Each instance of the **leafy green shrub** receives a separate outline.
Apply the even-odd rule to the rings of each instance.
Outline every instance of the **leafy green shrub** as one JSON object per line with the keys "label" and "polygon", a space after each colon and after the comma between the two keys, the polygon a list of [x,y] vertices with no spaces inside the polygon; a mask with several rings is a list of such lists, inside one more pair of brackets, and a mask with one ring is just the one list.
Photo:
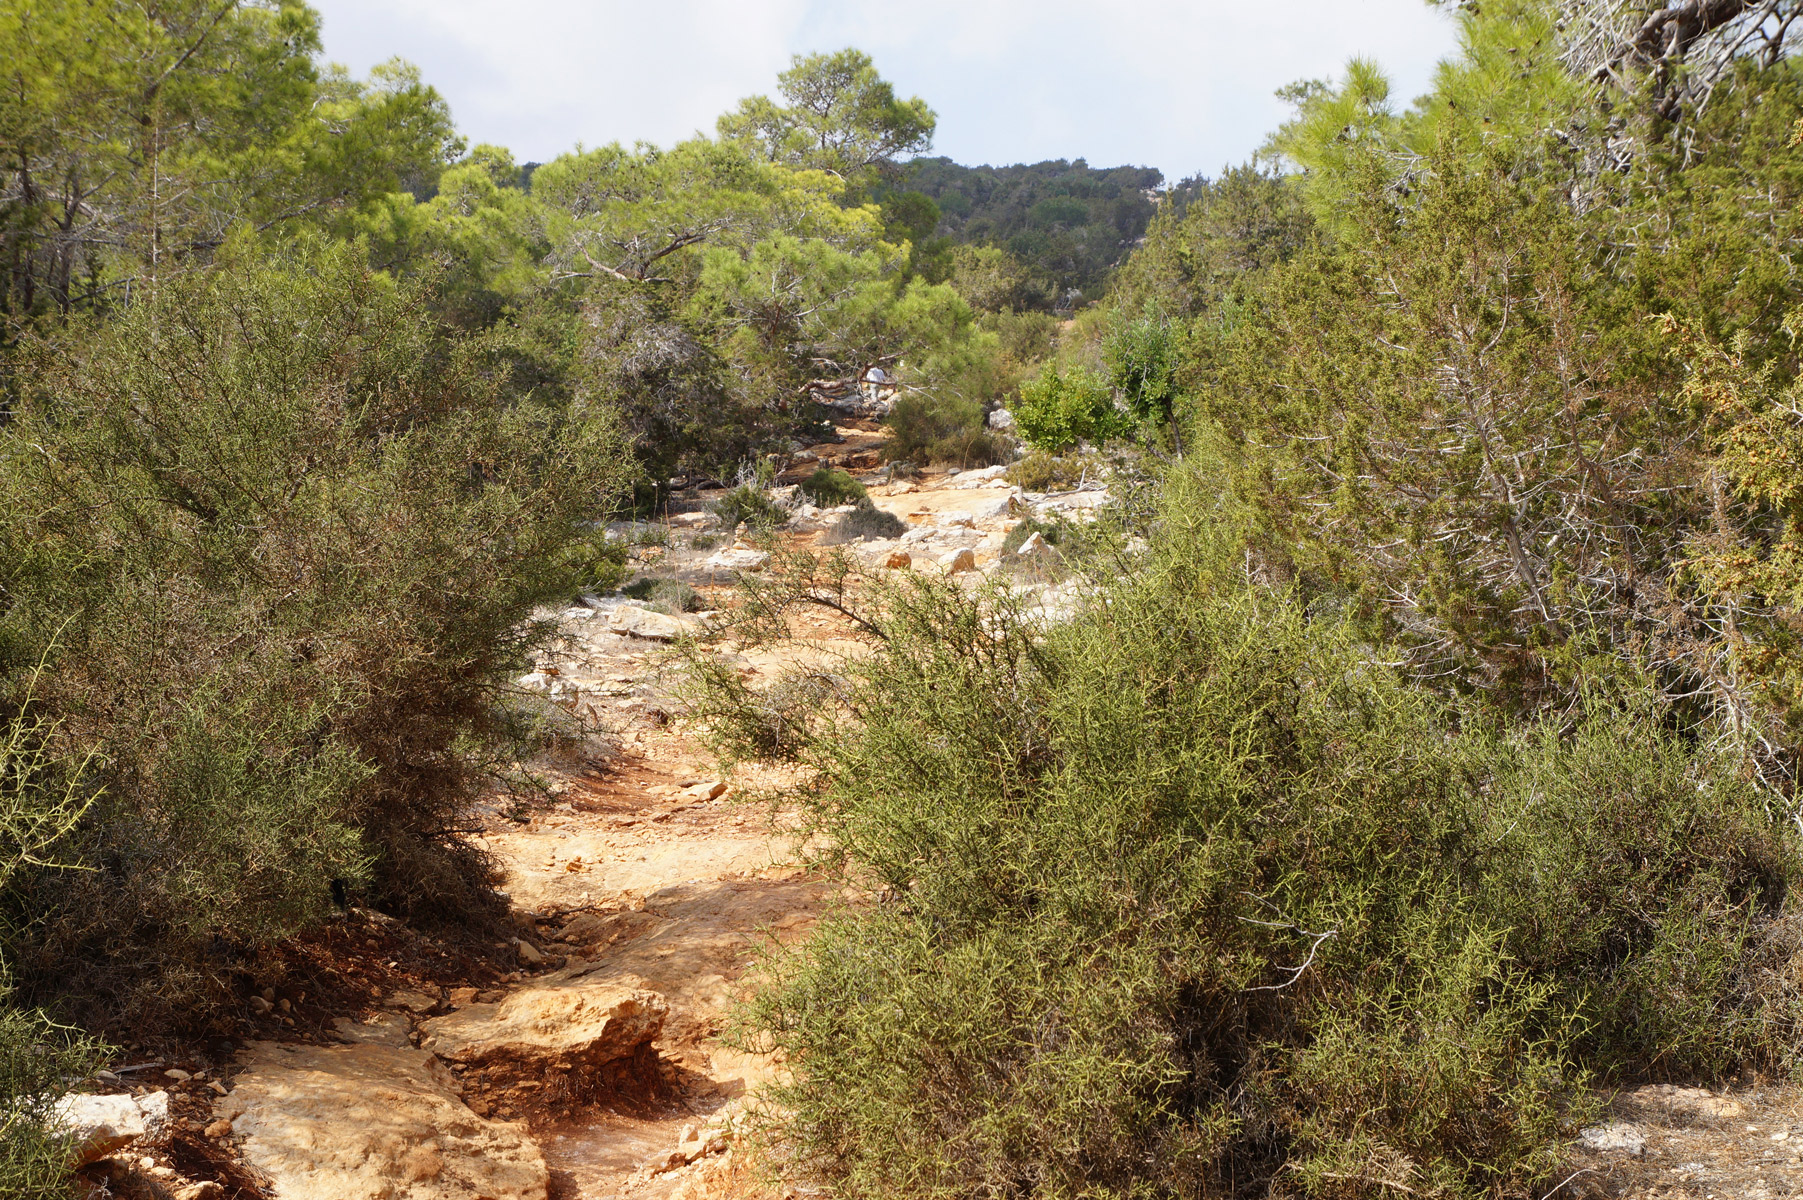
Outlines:
{"label": "leafy green shrub", "polygon": [[1150,307],[1140,317],[1120,323],[1107,337],[1103,349],[1110,384],[1121,393],[1131,414],[1139,421],[1161,425],[1171,421],[1177,394],[1176,377],[1181,351],[1175,327],[1154,307]]}
{"label": "leafy green shrub", "polygon": [[964,468],[991,465],[1009,459],[1007,441],[987,429],[982,404],[947,394],[910,394],[899,397],[885,422],[892,434],[882,450],[886,458],[920,463],[956,465]]}
{"label": "leafy green shrub", "polygon": [[[797,1161],[845,1197],[1034,1194],[1139,1197],[1282,1187],[1314,1196],[1538,1194],[1573,1126],[1594,1116],[1592,1082],[1707,1072],[1748,1059],[1783,1067],[1802,1028],[1794,998],[1760,980],[1767,946],[1795,926],[1796,846],[1766,813],[1739,760],[1677,733],[1657,706],[1591,706],[1568,737],[1553,727],[1512,734],[1454,714],[1296,596],[1246,582],[1239,530],[1221,531],[1217,488],[1174,479],[1151,554],[1065,624],[1023,620],[1005,588],[977,594],[925,577],[860,582],[879,649],[810,693],[787,678],[763,694],[721,669],[700,707],[729,754],[771,753],[800,760],[810,781],[788,797],[862,882],[892,902],[837,912],[802,947],[774,956],[738,1036],[785,1052],[797,1075],[777,1092]],[[761,580],[759,595],[817,596],[818,580],[788,591]]]}
{"label": "leafy green shrub", "polygon": [[855,502],[868,496],[865,487],[844,470],[834,467],[823,467],[818,469],[799,485],[802,492],[816,505],[822,507],[834,507]]}
{"label": "leafy green shrub", "polygon": [[858,500],[851,512],[843,514],[829,527],[823,540],[824,544],[833,545],[865,540],[883,540],[897,538],[907,531],[907,524],[889,512],[880,509],[866,496]]}
{"label": "leafy green shrub", "polygon": [[494,686],[522,664],[534,607],[567,598],[581,581],[578,523],[617,496],[628,474],[624,450],[605,409],[537,401],[510,388],[502,335],[460,339],[428,320],[422,291],[369,271],[356,249],[298,249],[268,262],[230,255],[220,268],[166,282],[155,299],[38,351],[11,420],[0,433],[0,705],[15,704],[40,661],[34,697],[70,746],[98,748],[94,780],[105,789],[69,843],[88,871],[21,870],[11,889],[20,988],[30,996],[59,990],[117,1020],[197,1019],[229,994],[238,957],[331,911],[333,882],[416,916],[481,914],[491,902],[479,853],[451,832],[483,774],[482,749],[502,734]]}
{"label": "leafy green shrub", "polygon": [[564,563],[570,569],[575,581],[575,590],[583,592],[607,592],[617,587],[628,572],[628,548],[623,542],[607,539],[603,528],[595,528],[571,539],[563,554]]}
{"label": "leafy green shrub", "polygon": [[674,614],[700,611],[706,607],[706,602],[692,586],[678,579],[647,576],[621,588],[621,593],[633,599],[648,603],[659,610]]}
{"label": "leafy green shrub", "polygon": [[1020,400],[1013,410],[1021,434],[1032,447],[1057,454],[1084,440],[1097,444],[1132,433],[1132,418],[1115,407],[1108,383],[1092,370],[1080,366],[1061,373],[1056,364],[1048,364],[1037,377],[1022,385]]}
{"label": "leafy green shrub", "polygon": [[1011,465],[1005,473],[1006,480],[1031,492],[1048,492],[1075,486],[1085,478],[1087,464],[1082,458],[1062,457],[1040,450],[1035,450]]}
{"label": "leafy green shrub", "polygon": [[736,529],[741,523],[750,525],[754,530],[767,531],[779,528],[788,522],[792,514],[775,501],[764,487],[755,482],[746,482],[738,485],[714,502],[713,510],[728,530]]}

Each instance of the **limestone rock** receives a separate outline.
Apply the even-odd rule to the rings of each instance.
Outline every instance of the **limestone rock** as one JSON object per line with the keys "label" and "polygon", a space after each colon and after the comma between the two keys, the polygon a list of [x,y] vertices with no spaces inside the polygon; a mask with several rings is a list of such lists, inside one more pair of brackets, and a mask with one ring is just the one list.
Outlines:
{"label": "limestone rock", "polygon": [[679,637],[683,630],[682,623],[664,614],[624,604],[609,613],[608,624],[612,631],[652,640],[669,641]]}
{"label": "limestone rock", "polygon": [[1590,1127],[1580,1131],[1579,1141],[1587,1149],[1599,1152],[1622,1151],[1632,1157],[1639,1157],[1644,1154],[1646,1142],[1644,1134],[1634,1125],[1618,1122],[1603,1126]]}
{"label": "limestone rock", "polygon": [[1004,516],[1011,510],[1012,500],[1011,495],[1001,495],[985,500],[973,505],[971,512],[974,519],[980,521],[987,521]]}
{"label": "limestone rock", "polygon": [[386,1002],[389,1007],[415,1013],[425,1013],[436,1007],[439,1001],[436,997],[416,990],[402,989],[390,994]]}
{"label": "limestone rock", "polygon": [[892,570],[901,570],[910,569],[912,562],[912,556],[906,551],[897,550],[889,554],[885,562],[885,568]]}
{"label": "limestone rock", "polygon": [[448,1061],[467,1064],[499,1063],[512,1072],[535,1074],[571,1072],[584,1077],[615,1061],[633,1056],[660,1032],[669,1007],[659,994],[620,983],[577,978],[567,969],[512,992],[497,1004],[476,1004],[423,1024],[422,1046]]}
{"label": "limestone rock", "polygon": [[69,1094],[58,1100],[52,1108],[51,1123],[71,1133],[78,1146],[78,1163],[93,1162],[141,1139],[158,1135],[168,1121],[168,1094],[160,1091],[145,1096]]}
{"label": "limestone rock", "polygon": [[339,1041],[351,1044],[370,1044],[405,1047],[410,1044],[410,1025],[405,1018],[394,1012],[378,1012],[363,1020],[346,1017],[335,1018],[332,1023],[334,1035]]}
{"label": "limestone rock", "polygon": [[710,568],[740,571],[760,571],[768,562],[769,554],[752,548],[736,548],[720,551],[707,559],[704,564]]}
{"label": "limestone rock", "polygon": [[997,408],[989,413],[986,422],[989,428],[997,430],[1009,430],[1015,427],[1015,418],[1011,412],[1003,408]]}
{"label": "limestone rock", "polygon": [[1669,1084],[1656,1084],[1641,1087],[1619,1098],[1618,1106],[1632,1113],[1646,1113],[1668,1119],[1674,1118],[1691,1121],[1742,1118],[1748,1111],[1742,1103],[1731,1098],[1714,1094],[1702,1088],[1677,1086]]}
{"label": "limestone rock", "polygon": [[232,1122],[246,1163],[270,1177],[275,1200],[546,1200],[549,1177],[544,1158],[522,1124],[489,1121],[476,1116],[455,1094],[448,1073],[424,1051],[376,1045],[318,1047],[261,1043],[250,1046],[240,1060],[245,1066],[231,1095],[218,1106],[219,1116]]}
{"label": "limestone rock", "polygon": [[975,570],[977,565],[974,552],[969,547],[959,550],[946,561],[945,567],[948,574],[954,574],[967,571]]}

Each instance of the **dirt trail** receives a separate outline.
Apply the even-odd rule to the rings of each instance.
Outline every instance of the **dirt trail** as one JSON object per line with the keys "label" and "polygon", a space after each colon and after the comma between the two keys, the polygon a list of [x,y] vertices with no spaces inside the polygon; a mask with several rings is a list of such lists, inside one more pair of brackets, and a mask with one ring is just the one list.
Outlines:
{"label": "dirt trail", "polygon": [[[560,630],[530,683],[606,742],[531,764],[539,789],[498,793],[478,809],[476,838],[498,867],[493,881],[510,902],[518,939],[472,950],[362,909],[287,950],[251,992],[242,1030],[181,1053],[137,1047],[148,1066],[123,1066],[111,1090],[167,1098],[172,1119],[164,1133],[87,1169],[93,1197],[148,1196],[161,1200],[363,1200],[539,1200],[699,1200],[756,1193],[739,1134],[745,1104],[782,1064],[725,1045],[722,1026],[761,944],[801,940],[842,894],[837,883],[799,868],[789,816],[743,799],[778,780],[753,768],[725,781],[670,694],[669,630],[691,619],[617,612],[618,600],[592,601],[554,615]],[[1803,1107],[1797,1089],[1750,1085],[1724,1097],[1690,1089],[1652,1088],[1617,1100],[1611,1124],[1585,1133],[1556,1192],[1569,1196],[1779,1197],[1803,1191]],[[793,475],[828,462],[862,475],[876,504],[907,524],[906,536],[853,548],[877,565],[911,560],[911,569],[991,572],[1008,556],[1003,539],[1024,513],[1075,512],[1095,504],[1097,492],[1026,496],[985,472],[891,484],[875,475],[876,428],[856,423],[800,459]],[[662,1020],[654,1041],[609,1066],[600,1085],[576,1097],[543,1062],[463,1061],[433,1053],[434,1030],[477,1013],[494,1013],[550,987]],[[640,540],[635,565],[692,582],[709,607],[728,604],[735,568],[754,569],[760,553],[708,528],[705,495]],[[797,654],[860,652],[846,621],[823,611],[797,621],[802,643],[779,652],[720,649],[750,681],[766,680]],[[283,1132],[303,1165],[280,1180],[256,1165],[256,1128]],[[369,1183],[320,1182],[331,1155],[364,1171]],[[298,1086],[266,1065],[287,1061],[321,1068]],[[358,1105],[374,1128],[360,1144],[339,1111]],[[825,536],[826,517],[783,535],[793,545]],[[275,1096],[260,1125],[246,1112],[255,1094]],[[409,1126],[405,1092],[431,1117]],[[505,1157],[521,1185],[488,1169]]]}

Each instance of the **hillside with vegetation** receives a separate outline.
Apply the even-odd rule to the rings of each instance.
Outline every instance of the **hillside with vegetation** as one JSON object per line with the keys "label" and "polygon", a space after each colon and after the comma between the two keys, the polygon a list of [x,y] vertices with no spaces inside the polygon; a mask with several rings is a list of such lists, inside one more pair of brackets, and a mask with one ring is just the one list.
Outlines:
{"label": "hillside with vegetation", "polygon": [[[1792,0],[1500,0],[1448,6],[1460,46],[1410,104],[1371,61],[1283,90],[1294,111],[1251,162],[1160,193],[1158,171],[1064,163],[969,169],[929,155],[938,117],[854,50],[807,56],[688,142],[581,149],[524,170],[504,147],[465,144],[440,93],[399,60],[360,80],[322,62],[317,14],[296,0],[156,6],[17,0],[0,17],[0,1195],[362,1196],[1319,1197],[1783,1194],[1803,1186],[1786,1150],[1803,1019],[1803,635],[1802,4]],[[1674,1146],[1739,1125],[1764,1157],[1676,1162]],[[1670,1125],[1618,1121],[1636,1096]]]}
{"label": "hillside with vegetation", "polygon": [[[1158,206],[1163,176],[1157,169],[1139,167],[1091,168],[1083,159],[996,167],[965,167],[942,157],[911,159],[896,186],[890,204],[895,210],[919,209],[928,220],[937,213],[928,238],[941,239],[960,265],[972,260],[950,248],[971,247],[1003,252],[1027,283],[1021,295],[1012,298],[1017,308],[1072,307],[1102,298],[1112,269],[1125,260],[1143,235]],[[914,195],[932,202],[929,210]]]}

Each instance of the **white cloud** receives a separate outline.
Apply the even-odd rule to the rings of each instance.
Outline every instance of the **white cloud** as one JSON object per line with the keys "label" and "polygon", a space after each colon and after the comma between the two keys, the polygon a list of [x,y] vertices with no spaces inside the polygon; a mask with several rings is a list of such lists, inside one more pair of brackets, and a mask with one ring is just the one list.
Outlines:
{"label": "white cloud", "polygon": [[1143,162],[1174,177],[1244,159],[1284,115],[1271,91],[1296,78],[1331,76],[1354,54],[1375,58],[1392,72],[1405,99],[1425,89],[1433,63],[1454,45],[1449,23],[1421,0],[1272,0],[1261,6],[1234,0],[917,0],[905,5],[864,0],[516,0],[506,5],[476,0],[313,0],[322,13],[327,54],[359,71],[393,54],[412,59],[447,97],[466,137],[509,145],[522,160],[548,158],[574,145],[643,139],[665,144],[704,129],[743,95],[769,91],[792,53],[855,45],[869,52],[904,94],[920,94],[940,113],[937,151],[969,163],[1086,157],[1095,165]]}

